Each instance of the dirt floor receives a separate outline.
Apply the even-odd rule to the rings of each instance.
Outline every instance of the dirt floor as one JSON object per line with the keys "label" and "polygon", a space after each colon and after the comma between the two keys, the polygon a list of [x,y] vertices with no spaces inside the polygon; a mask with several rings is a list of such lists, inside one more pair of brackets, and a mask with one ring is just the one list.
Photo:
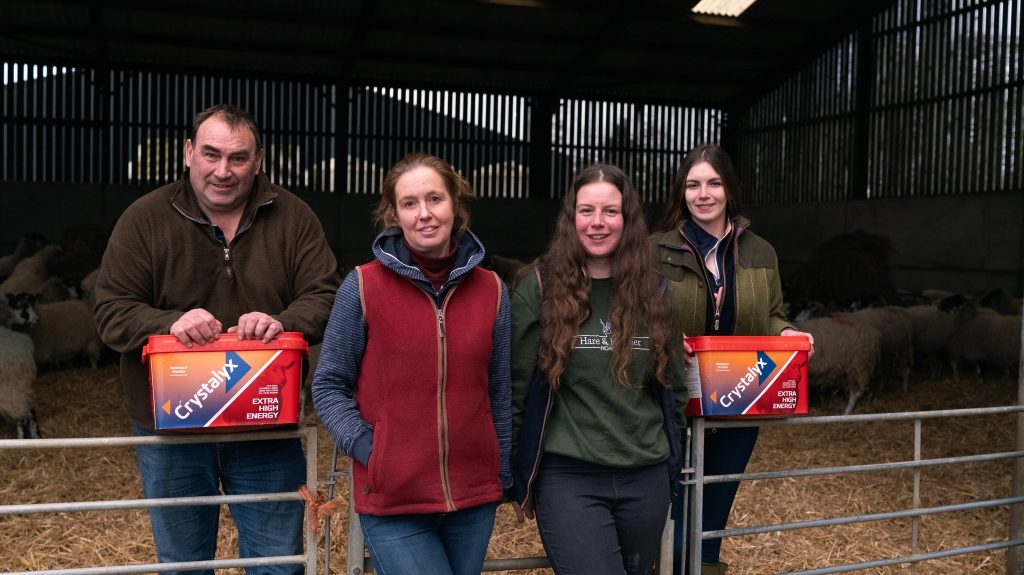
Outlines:
{"label": "dirt floor", "polygon": [[[79,513],[53,513],[0,517],[0,565],[3,571],[47,570],[153,562],[155,558],[146,510]],[[893,511],[912,506],[914,475],[909,470],[746,482],[742,484],[729,526],[751,526]],[[51,502],[142,498],[132,448],[0,450],[0,505]],[[729,538],[724,543],[723,560],[733,565],[729,573],[754,575],[786,572],[866,560],[878,560],[912,553],[912,522],[908,519]],[[907,422],[825,425],[775,426],[763,429],[748,472],[913,460],[913,423]],[[37,386],[40,427],[46,437],[105,437],[131,434],[121,405],[115,365],[97,369],[51,370],[40,375]],[[858,404],[857,414],[1010,405],[1016,404],[1017,380],[1009,377],[956,383],[948,379],[926,380],[918,376],[906,395],[895,389],[873,390]],[[920,479],[922,507],[1010,497],[1012,463],[1002,461],[923,469]],[[923,423],[923,459],[1014,450],[1014,415],[929,420]],[[920,521],[917,553],[1007,539],[1009,512],[1006,506],[923,517]],[[534,523],[517,524],[509,506],[501,506],[488,557],[493,558],[543,555]],[[1004,550],[934,560],[917,566],[916,574],[1005,574]],[[344,574],[347,520],[344,514],[331,519],[331,572]],[[837,415],[846,403],[840,392],[812,390],[811,415]],[[219,559],[236,556],[236,536],[227,513],[223,511]],[[318,430],[320,478],[327,476],[333,443],[322,429]],[[861,571],[876,574],[913,573],[909,564]],[[4,421],[0,439],[14,438],[14,426]],[[347,502],[347,489],[342,483],[336,496]],[[551,573],[547,569],[525,573]]]}

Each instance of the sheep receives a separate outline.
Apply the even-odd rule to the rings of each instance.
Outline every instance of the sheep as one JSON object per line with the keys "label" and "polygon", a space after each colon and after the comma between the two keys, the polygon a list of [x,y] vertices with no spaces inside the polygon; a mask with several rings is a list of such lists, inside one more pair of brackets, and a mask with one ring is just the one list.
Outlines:
{"label": "sheep", "polygon": [[71,224],[63,229],[56,243],[61,247],[62,253],[51,262],[51,273],[65,278],[80,279],[86,275],[89,271],[99,266],[111,232],[110,226],[94,223]]}
{"label": "sheep", "polygon": [[912,328],[914,353],[918,365],[924,364],[929,366],[933,378],[939,376],[939,367],[944,360],[948,360],[948,350],[949,342],[955,333],[957,321],[953,314],[940,308],[936,305],[918,305],[905,308],[905,313],[910,317]]}
{"label": "sheep", "polygon": [[45,237],[37,233],[29,233],[20,238],[15,248],[14,252],[0,258],[0,280],[6,279],[12,274],[17,263],[26,258],[31,256],[47,243]]}
{"label": "sheep", "polygon": [[1003,289],[999,288],[988,291],[979,298],[979,305],[986,308],[990,308],[1003,315],[1017,315],[1021,314],[1022,308],[1022,303],[1020,298],[1013,297]]}
{"label": "sheep", "polygon": [[826,382],[845,383],[848,393],[848,402],[843,414],[849,415],[853,410],[858,399],[868,387],[871,378],[877,368],[881,352],[881,334],[874,328],[865,323],[853,321],[846,317],[814,317],[796,322],[797,327],[803,331],[811,333],[815,342],[814,351],[808,362],[808,383],[822,384]]}
{"label": "sheep", "polygon": [[921,296],[929,303],[936,304],[942,300],[955,296],[955,293],[947,290],[936,288],[928,288],[921,291]]}
{"label": "sheep", "polygon": [[847,315],[851,320],[864,323],[878,331],[881,336],[881,356],[879,362],[879,374],[882,385],[891,373],[901,377],[901,389],[908,392],[910,371],[913,364],[914,344],[912,319],[903,308],[891,306],[862,308]]}
{"label": "sheep", "polygon": [[35,254],[18,262],[11,275],[0,284],[0,295],[12,293],[38,293],[50,276],[49,269],[49,263],[61,251],[57,245],[47,245],[38,250]]}
{"label": "sheep", "polygon": [[34,356],[38,364],[56,364],[82,356],[89,360],[90,364],[95,368],[104,349],[98,335],[89,303],[76,299],[47,303],[37,303],[34,294],[9,294],[7,306],[10,312],[8,327],[15,328],[28,334],[32,339],[34,347]]}
{"label": "sheep", "polygon": [[61,301],[69,299],[85,299],[84,288],[80,280],[65,279],[57,276],[51,276],[41,285],[35,293],[38,302],[43,303]]}
{"label": "sheep", "polygon": [[955,331],[949,342],[947,349],[950,356],[955,380],[959,380],[959,361],[963,360],[975,364],[978,381],[982,379],[982,364],[1011,371],[1019,365],[1022,333],[1020,315],[1001,315],[990,308],[979,308],[971,301],[954,311],[956,322]]}
{"label": "sheep", "polygon": [[17,422],[18,439],[40,437],[34,403],[33,385],[37,374],[37,367],[34,357],[32,339],[28,336],[0,326],[0,389],[4,392],[0,396],[0,416]]}

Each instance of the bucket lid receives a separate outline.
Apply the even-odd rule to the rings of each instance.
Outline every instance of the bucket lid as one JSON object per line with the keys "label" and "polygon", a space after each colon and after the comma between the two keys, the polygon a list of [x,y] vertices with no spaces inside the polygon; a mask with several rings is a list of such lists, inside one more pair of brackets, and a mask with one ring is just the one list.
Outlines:
{"label": "bucket lid", "polygon": [[308,352],[308,345],[301,332],[283,332],[279,336],[269,343],[265,344],[259,339],[253,339],[239,340],[235,333],[223,333],[217,341],[204,345],[195,345],[188,347],[180,343],[176,336],[170,335],[157,335],[149,336],[147,344],[142,347],[142,362],[146,363],[149,354],[166,353],[211,352],[230,351],[271,350],[301,350],[305,356]]}
{"label": "bucket lid", "polygon": [[775,350],[798,351],[810,351],[810,340],[805,336],[696,336],[685,338],[685,340],[695,352],[706,351],[756,351]]}

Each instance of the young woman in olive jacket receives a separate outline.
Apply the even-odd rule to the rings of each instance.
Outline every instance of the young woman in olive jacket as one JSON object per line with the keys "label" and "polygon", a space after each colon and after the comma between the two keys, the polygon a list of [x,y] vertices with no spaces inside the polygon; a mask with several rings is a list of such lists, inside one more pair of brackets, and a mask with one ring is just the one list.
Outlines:
{"label": "young woman in olive jacket", "polygon": [[[739,215],[737,198],[739,186],[730,158],[719,145],[709,144],[696,147],[685,158],[676,176],[663,218],[651,240],[655,259],[663,276],[669,281],[671,295],[680,325],[686,335],[789,335],[811,336],[797,330],[786,321],[782,309],[782,290],[775,251],[769,243],[748,229],[749,221]],[[758,427],[715,429],[705,437],[704,475],[743,473],[757,438]],[[739,483],[710,483],[705,487],[702,520],[704,530],[724,530]],[[702,575],[718,575],[725,572],[725,565],[719,561],[721,539],[711,539],[702,543]],[[679,552],[675,563],[677,570],[684,560]],[[677,531],[685,526],[685,522],[677,518]]]}

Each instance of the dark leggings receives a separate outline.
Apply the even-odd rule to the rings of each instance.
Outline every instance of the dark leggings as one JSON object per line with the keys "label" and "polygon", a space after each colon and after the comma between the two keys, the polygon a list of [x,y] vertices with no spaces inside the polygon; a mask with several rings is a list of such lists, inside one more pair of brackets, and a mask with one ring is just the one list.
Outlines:
{"label": "dark leggings", "polygon": [[[704,460],[704,476],[743,473],[752,453],[758,434],[758,427],[743,427],[741,428],[728,428],[708,429],[705,435]],[[725,528],[739,486],[738,482],[708,484],[704,486],[702,522],[702,531],[720,530]],[[682,505],[675,505],[676,516],[674,574],[679,575],[686,554],[682,548],[682,532],[688,521],[681,517]],[[721,538],[703,540],[701,558],[703,562],[715,563],[719,561],[722,542]]]}
{"label": "dark leggings", "polygon": [[545,454],[535,486],[538,529],[552,568],[559,575],[599,575],[610,574],[648,575],[659,553],[661,535],[667,517],[669,502],[669,487],[667,462],[640,467],[615,468],[598,465],[563,456]]}

